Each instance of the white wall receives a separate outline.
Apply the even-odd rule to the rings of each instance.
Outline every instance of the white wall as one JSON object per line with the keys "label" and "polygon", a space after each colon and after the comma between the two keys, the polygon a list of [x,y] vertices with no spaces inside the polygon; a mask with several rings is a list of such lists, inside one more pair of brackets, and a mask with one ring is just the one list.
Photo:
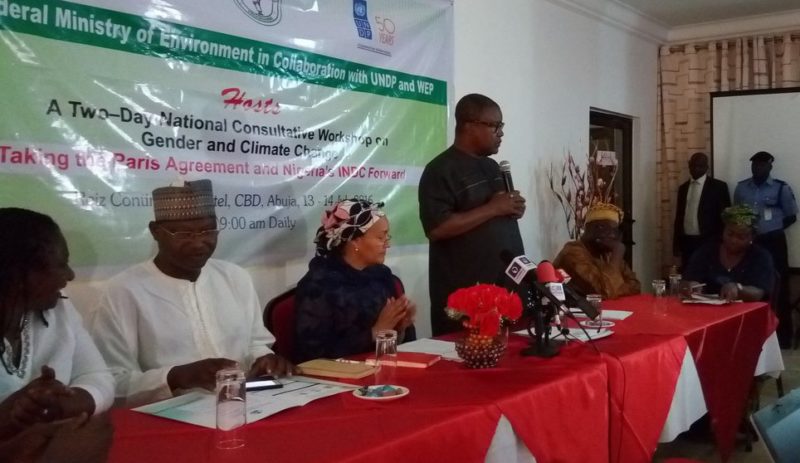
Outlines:
{"label": "white wall", "polygon": [[[652,35],[652,25],[640,23],[642,19],[612,2],[604,0],[506,0],[499,2],[480,0],[455,0],[455,100],[466,93],[477,92],[490,96],[501,105],[507,125],[501,150],[496,159],[511,160],[516,185],[528,198],[528,210],[520,223],[527,253],[536,260],[553,257],[568,238],[562,213],[546,182],[546,173],[551,161],[560,162],[567,151],[582,160],[588,151],[589,108],[594,107],[634,117],[634,240],[634,268],[647,290],[656,270],[654,236],[657,221],[655,191],[656,90],[658,46]],[[427,275],[427,248],[391,253],[387,262],[404,281],[407,291],[419,304],[418,329],[421,336],[430,335]],[[251,269],[261,296],[265,302],[296,282],[305,273],[307,259],[287,263],[283,268]],[[92,307],[97,293],[85,283],[73,283],[68,290],[79,306]]]}
{"label": "white wall", "polygon": [[588,153],[589,107],[620,113],[634,117],[633,174],[634,220],[634,267],[646,291],[656,271],[654,236],[657,223],[655,185],[656,105],[658,45],[656,41],[624,28],[571,2],[532,0],[507,0],[501,3],[467,0],[455,0],[455,98],[470,92],[483,93],[495,99],[502,107],[506,124],[504,140],[497,158],[511,161],[516,186],[527,196],[529,208],[520,224],[527,253],[535,259],[552,258],[568,238],[562,213],[547,184],[547,171],[551,162],[560,163],[568,150],[580,161]]}

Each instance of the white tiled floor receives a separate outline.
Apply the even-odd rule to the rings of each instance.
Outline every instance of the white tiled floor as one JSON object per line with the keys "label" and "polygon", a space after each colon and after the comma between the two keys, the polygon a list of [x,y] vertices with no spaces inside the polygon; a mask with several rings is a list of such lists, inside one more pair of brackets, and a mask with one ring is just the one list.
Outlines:
{"label": "white tiled floor", "polygon": [[[687,438],[682,435],[672,443],[660,444],[653,461],[660,462],[668,458],[677,457],[691,458],[704,462],[720,462],[719,456],[713,443],[710,439]],[[782,374],[784,390],[787,393],[792,390],[800,387],[800,350],[782,350],[786,370]],[[761,443],[754,443],[753,452],[745,452],[743,442],[739,442],[734,455],[730,458],[730,463],[765,463],[770,461]],[[775,381],[770,380],[765,383],[761,392],[761,407],[767,405],[775,401],[777,397],[775,386]]]}

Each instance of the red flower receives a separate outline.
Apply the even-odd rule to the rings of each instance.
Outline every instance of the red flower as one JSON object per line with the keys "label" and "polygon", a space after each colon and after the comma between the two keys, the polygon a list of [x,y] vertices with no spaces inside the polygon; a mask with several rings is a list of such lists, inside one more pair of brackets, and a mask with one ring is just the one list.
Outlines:
{"label": "red flower", "polygon": [[447,310],[452,318],[468,318],[464,322],[465,326],[479,329],[480,334],[490,336],[497,334],[503,319],[513,321],[518,319],[522,313],[522,304],[518,295],[503,288],[489,284],[478,284],[471,287],[458,289],[448,297]]}

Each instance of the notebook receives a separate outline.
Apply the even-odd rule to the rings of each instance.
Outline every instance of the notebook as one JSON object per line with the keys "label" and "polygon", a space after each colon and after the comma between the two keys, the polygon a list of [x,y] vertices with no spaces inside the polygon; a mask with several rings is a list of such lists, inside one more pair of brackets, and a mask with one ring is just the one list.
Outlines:
{"label": "notebook", "polygon": [[314,359],[297,365],[302,374],[316,376],[336,378],[359,379],[374,374],[377,368],[361,362],[339,362],[329,359]]}

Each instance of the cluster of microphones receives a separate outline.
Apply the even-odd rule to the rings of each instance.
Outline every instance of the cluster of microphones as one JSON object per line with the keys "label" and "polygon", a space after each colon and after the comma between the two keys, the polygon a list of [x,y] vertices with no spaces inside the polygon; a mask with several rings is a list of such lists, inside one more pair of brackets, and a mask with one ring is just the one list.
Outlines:
{"label": "cluster of microphones", "polygon": [[[558,349],[548,344],[549,334],[549,326],[553,325],[565,336],[569,331],[561,325],[561,317],[573,316],[566,305],[568,296],[570,302],[580,309],[589,319],[595,319],[598,315],[597,309],[581,294],[569,286],[570,277],[568,273],[560,269],[555,269],[551,262],[544,260],[537,265],[525,255],[515,256],[508,250],[502,250],[500,256],[501,260],[507,265],[506,275],[518,285],[527,283],[534,293],[532,298],[529,302],[533,310],[531,321],[534,325],[535,333],[535,343],[522,354],[549,357],[558,354]],[[514,188],[509,161],[503,161],[498,164],[506,193],[512,193]]]}
{"label": "cluster of microphones", "polygon": [[598,311],[584,296],[569,285],[570,277],[568,273],[560,269],[555,269],[551,262],[544,260],[537,265],[525,255],[515,256],[508,250],[502,250],[500,257],[507,266],[505,274],[518,285],[527,285],[532,291],[532,296],[528,302],[532,310],[530,322],[534,325],[534,343],[522,354],[549,357],[558,354],[558,349],[549,344],[549,327],[554,325],[561,334],[566,335],[569,331],[561,324],[561,318],[573,316],[567,305],[567,301],[579,308],[589,319],[595,319],[598,315]]}

